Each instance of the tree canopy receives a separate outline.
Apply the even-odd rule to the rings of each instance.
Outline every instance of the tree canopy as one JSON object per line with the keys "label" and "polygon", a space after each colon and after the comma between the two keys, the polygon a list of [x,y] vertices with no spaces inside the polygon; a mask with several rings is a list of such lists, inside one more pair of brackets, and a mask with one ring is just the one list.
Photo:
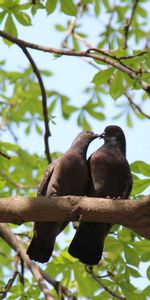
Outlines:
{"label": "tree canopy", "polygon": [[[51,150],[51,135],[55,136],[56,125],[65,120],[70,132],[72,124],[80,130],[93,129],[95,122],[99,123],[103,129],[103,123],[109,119],[108,112],[110,105],[112,110],[111,121],[119,125],[123,118],[126,127],[131,129],[134,135],[134,121],[147,124],[150,118],[149,106],[150,84],[150,28],[149,23],[148,0],[81,0],[77,1],[55,0],[0,0],[0,44],[3,50],[3,44],[7,45],[12,62],[8,61],[8,56],[0,52],[0,126],[1,130],[0,157],[0,198],[20,199],[24,197],[35,197],[38,185],[47,166],[52,160],[58,158],[61,154],[62,149]],[[150,241],[139,234],[125,226],[115,225],[106,239],[103,258],[96,267],[85,266],[69,255],[67,251],[69,243],[73,235],[71,225],[67,228],[62,236],[55,245],[55,252],[50,262],[43,266],[31,262],[25,252],[32,234],[32,223],[28,222],[21,226],[10,224],[0,224],[0,234],[1,238],[0,249],[0,299],[89,299],[131,299],[147,300],[150,296],[150,287],[148,283],[150,279]],[[70,91],[70,95],[63,93],[49,61],[52,57],[53,68],[57,64],[58,69],[62,58],[66,58],[66,65],[70,63],[70,56],[76,61],[84,61],[83,67],[90,66],[94,74],[87,83],[78,100],[72,103],[72,95]],[[146,158],[143,150],[143,159],[134,162],[130,165],[134,181],[131,197],[132,201],[136,201],[149,193],[150,179],[150,165]],[[49,23],[52,19],[53,27],[40,28],[49,41],[44,45],[38,37],[38,30],[33,42],[30,38],[30,33],[35,22],[39,21],[42,16]],[[43,68],[37,59],[40,52],[47,61],[47,68]],[[16,56],[19,60],[15,67],[12,67],[14,46]],[[59,139],[62,144],[67,137],[62,127],[62,135]],[[148,140],[148,129],[145,124],[145,140]],[[65,70],[60,68],[60,75],[64,80]],[[28,64],[24,65],[20,57],[25,58]],[[39,154],[38,143],[42,150],[43,155]],[[147,224],[149,225],[149,211],[147,211]],[[138,147],[139,139],[137,145],[133,145],[133,152]],[[145,285],[141,284],[141,280],[144,275]],[[79,71],[78,76],[82,82],[82,77]],[[53,88],[53,76],[56,82]],[[32,147],[28,146],[31,140]],[[59,42],[55,36],[59,37]],[[76,80],[74,84],[76,89]]]}

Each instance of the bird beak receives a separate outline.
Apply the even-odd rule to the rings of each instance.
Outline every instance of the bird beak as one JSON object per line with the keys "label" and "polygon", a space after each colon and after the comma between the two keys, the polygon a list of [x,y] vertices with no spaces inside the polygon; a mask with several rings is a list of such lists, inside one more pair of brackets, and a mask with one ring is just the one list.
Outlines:
{"label": "bird beak", "polygon": [[105,132],[103,132],[103,133],[99,135],[100,139],[105,139]]}

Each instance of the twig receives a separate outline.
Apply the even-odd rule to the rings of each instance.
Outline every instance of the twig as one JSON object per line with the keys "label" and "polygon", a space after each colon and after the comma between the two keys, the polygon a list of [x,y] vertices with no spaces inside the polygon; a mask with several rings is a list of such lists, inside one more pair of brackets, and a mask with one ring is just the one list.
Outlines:
{"label": "twig", "polygon": [[[51,277],[37,265],[29,259],[29,258],[26,254],[25,250],[22,245],[20,241],[10,230],[7,226],[7,225],[1,223],[0,226],[0,235],[19,255],[23,261],[28,267],[37,281],[41,289],[41,284],[42,285],[42,289],[41,290],[43,291],[43,286],[46,293],[46,296],[49,296],[50,294],[44,281],[44,279],[54,287],[59,296],[63,294],[67,297],[68,297],[68,300],[76,300],[78,299],[74,296],[72,294],[69,290],[62,285],[61,284],[60,282],[56,281]],[[54,298],[52,295],[51,298],[46,298],[44,299],[54,300]]]}
{"label": "twig", "polygon": [[18,45],[22,50],[23,51],[30,62],[34,72],[36,75],[39,82],[40,88],[41,89],[42,101],[43,113],[45,129],[44,139],[45,147],[45,154],[47,158],[48,164],[51,163],[51,157],[49,147],[48,139],[51,135],[49,127],[48,113],[47,108],[47,98],[45,89],[43,81],[40,73],[33,59],[27,49],[23,46],[19,44]]}
{"label": "twig", "polygon": [[48,282],[54,287],[56,291],[59,296],[63,294],[69,299],[67,300],[77,300],[77,297],[73,296],[71,292],[58,281],[56,281],[51,277],[44,271],[41,268],[40,271],[44,279]]}
{"label": "twig", "polygon": [[77,17],[73,17],[70,22],[69,24],[67,33],[65,38],[62,43],[62,47],[67,48],[67,45],[68,39],[72,34],[74,30],[76,23]]}
{"label": "twig", "polygon": [[17,276],[18,274],[19,276],[19,272],[16,270],[13,275],[12,278],[9,279],[3,291],[0,292],[0,300],[5,299],[7,295],[7,294],[10,290]]}
{"label": "twig", "polygon": [[127,97],[128,100],[131,105],[132,108],[135,109],[145,117],[149,119],[150,119],[150,115],[149,115],[143,111],[140,107],[141,106],[139,106],[133,101],[131,97],[127,91],[126,89],[123,94]]}
{"label": "twig", "polygon": [[126,20],[126,24],[124,26],[124,49],[126,49],[128,47],[127,42],[128,44],[128,39],[129,31],[131,24],[133,20],[134,15],[138,4],[139,0],[134,0],[132,7],[131,15],[130,18]]}
{"label": "twig", "polygon": [[0,226],[0,235],[20,256],[27,266],[35,278],[40,288],[43,293],[46,300],[54,300],[54,297],[51,295],[43,277],[40,272],[39,268],[34,262],[30,261],[29,257],[27,256],[24,248],[19,240],[10,230],[7,226],[7,225],[1,223]]}
{"label": "twig", "polygon": [[89,273],[95,281],[99,283],[99,285],[105,289],[105,291],[106,291],[112,296],[118,299],[125,300],[126,300],[126,297],[121,295],[119,295],[112,290],[106,285],[102,282],[102,281],[94,272],[92,267],[86,266],[85,268],[88,274]]}
{"label": "twig", "polygon": [[109,57],[104,57],[94,53],[89,53],[89,49],[85,51],[79,51],[64,49],[60,49],[43,46],[40,45],[27,42],[21,39],[16,38],[5,32],[0,30],[0,36],[18,45],[20,46],[18,47],[25,47],[42,51],[44,52],[53,53],[60,55],[64,55],[82,57],[89,57],[95,59],[96,59],[112,66],[127,74],[130,78],[135,79],[136,79],[139,73],[137,70],[135,70],[131,71],[129,67],[128,69],[128,66],[124,66],[120,64],[121,63],[115,61]]}
{"label": "twig", "polygon": [[0,150],[0,155],[7,159],[11,159],[11,157],[4,153]]}
{"label": "twig", "polygon": [[4,171],[0,170],[0,175],[7,181],[16,187],[16,188],[21,189],[31,189],[32,187],[32,189],[37,187],[38,186],[29,185],[21,184],[23,183],[13,181]]}
{"label": "twig", "polygon": [[[97,48],[93,48],[92,49],[92,45],[88,43],[77,34],[74,34],[75,38],[77,39],[86,46],[89,47],[91,47],[90,49],[92,52],[92,50],[100,52],[101,54],[110,56],[114,59],[116,59],[120,61],[120,59],[123,59],[134,58],[138,56],[142,56],[142,55],[146,54],[146,51],[143,51],[143,52],[136,55],[129,56],[127,57],[123,57],[117,58],[117,57],[112,55],[109,51],[105,50],[102,50]],[[144,116],[149,119],[150,119],[150,115],[146,114],[132,99],[129,95],[127,91],[127,89],[124,93],[128,100],[131,105],[131,107],[135,108]],[[89,60],[85,58],[81,58],[89,64],[93,66],[95,68],[100,71],[101,70],[100,67],[93,63]]]}

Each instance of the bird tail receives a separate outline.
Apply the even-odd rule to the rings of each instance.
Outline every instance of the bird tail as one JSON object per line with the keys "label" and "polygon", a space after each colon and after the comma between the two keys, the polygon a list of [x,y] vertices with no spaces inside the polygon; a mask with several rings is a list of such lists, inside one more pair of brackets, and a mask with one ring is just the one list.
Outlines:
{"label": "bird tail", "polygon": [[89,223],[85,222],[81,222],[71,243],[69,247],[68,252],[74,257],[78,258],[82,263],[90,265],[94,265],[98,264],[101,259],[103,250],[104,242],[104,240],[106,236],[112,225],[103,223],[97,223],[91,222]]}
{"label": "bird tail", "polygon": [[65,228],[67,224],[66,222],[62,224],[63,223],[49,222],[46,222],[42,223],[35,223],[34,230],[34,235],[30,244],[27,250],[27,254],[28,254],[30,259],[35,261],[38,262],[43,263],[47,262],[50,258],[52,254],[54,247],[55,241],[58,234]]}

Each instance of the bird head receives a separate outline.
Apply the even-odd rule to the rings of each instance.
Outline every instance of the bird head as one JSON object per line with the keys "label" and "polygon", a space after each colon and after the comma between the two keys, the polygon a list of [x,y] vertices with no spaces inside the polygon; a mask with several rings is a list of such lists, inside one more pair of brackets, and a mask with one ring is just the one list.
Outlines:
{"label": "bird head", "polygon": [[86,149],[87,149],[87,148],[90,143],[90,142],[99,137],[101,136],[98,134],[96,134],[91,131],[84,131],[80,133],[79,133],[73,142],[71,146],[71,148],[75,147],[79,147],[84,149],[82,150]]}
{"label": "bird head", "polygon": [[107,126],[102,134],[100,134],[100,138],[103,139],[104,139],[105,143],[114,146],[114,145],[119,147],[121,151],[125,156],[126,152],[126,141],[124,133],[122,129],[118,126],[114,125],[109,125],[111,126]]}

